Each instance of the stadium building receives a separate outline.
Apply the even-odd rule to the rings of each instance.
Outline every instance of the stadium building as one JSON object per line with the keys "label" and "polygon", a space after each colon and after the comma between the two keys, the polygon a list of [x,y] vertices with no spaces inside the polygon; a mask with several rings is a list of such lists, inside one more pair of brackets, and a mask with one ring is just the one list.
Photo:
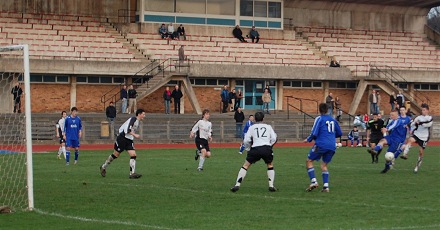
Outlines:
{"label": "stadium building", "polygon": [[[56,113],[76,105],[83,112],[102,112],[110,101],[119,101],[119,90],[123,84],[133,84],[138,91],[138,107],[146,108],[149,113],[163,113],[162,93],[166,86],[181,85],[184,95],[182,113],[200,113],[203,108],[208,108],[215,112],[220,112],[220,91],[224,85],[244,91],[244,98],[242,104],[245,109],[261,109],[261,95],[265,86],[269,84],[272,94],[271,110],[288,110],[288,103],[308,113],[316,113],[317,106],[330,92],[341,98],[343,110],[351,114],[367,112],[370,89],[380,90],[382,96],[381,109],[385,114],[389,112],[388,95],[392,92],[402,91],[412,109],[417,112],[422,102],[429,103],[433,114],[440,114],[440,105],[437,99],[440,95],[439,78],[440,52],[438,48],[439,35],[426,25],[426,18],[430,8],[440,5],[440,1],[368,0],[363,1],[343,0],[331,1],[293,0],[98,0],[45,1],[41,0],[19,1],[5,0],[0,3],[0,45],[30,44],[32,112]],[[162,23],[173,23],[175,30],[182,23],[186,31],[186,40],[162,39],[157,31]],[[239,24],[245,36],[255,25],[261,36],[260,43],[242,43],[232,36],[232,29]],[[12,112],[12,96],[7,92],[1,95],[1,111]],[[184,45],[186,60],[181,64],[177,59],[180,46]],[[333,57],[340,63],[341,68],[330,68],[329,63]],[[13,71],[11,66],[1,65],[2,72]]]}

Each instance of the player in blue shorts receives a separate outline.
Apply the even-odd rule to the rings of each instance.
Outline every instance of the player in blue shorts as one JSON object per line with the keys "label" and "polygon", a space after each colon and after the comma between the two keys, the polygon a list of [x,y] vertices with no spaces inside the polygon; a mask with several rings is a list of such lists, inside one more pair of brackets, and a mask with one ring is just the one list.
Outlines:
{"label": "player in blue shorts", "polygon": [[[379,142],[373,149],[369,149],[368,152],[375,155],[382,149],[385,144],[387,144],[388,148],[387,152],[391,152],[396,153],[401,146],[404,142],[406,138],[407,130],[407,125],[403,119],[400,119],[397,110],[393,110],[390,114],[390,118],[391,120],[385,128],[382,128],[382,133],[384,133],[384,137]],[[392,161],[385,163],[385,168],[380,173],[384,173],[388,172],[390,168],[393,163]],[[395,154],[396,158],[398,155]],[[385,135],[387,133],[388,131],[388,135]]]}
{"label": "player in blue shorts", "polygon": [[80,143],[80,139],[82,135],[82,125],[81,120],[77,115],[78,110],[76,107],[72,107],[70,116],[66,117],[64,126],[63,135],[64,138],[66,142],[66,165],[69,165],[70,161],[70,152],[71,148],[75,148],[75,159],[74,164],[77,164],[78,160]]}
{"label": "player in blue shorts", "polygon": [[[249,127],[253,125],[255,121],[254,116],[255,115],[249,115],[249,119],[245,124],[244,129],[243,127],[242,139],[244,140],[244,138],[246,134],[249,129]],[[244,141],[243,141],[241,145],[239,152],[239,154],[242,154],[245,149]]]}
{"label": "player in blue shorts", "polygon": [[315,176],[315,172],[313,162],[322,159],[321,166],[323,182],[323,188],[320,192],[329,192],[329,174],[327,166],[331,161],[334,154],[336,150],[336,138],[342,137],[342,132],[338,123],[332,116],[327,115],[328,107],[324,102],[319,105],[319,111],[321,115],[316,118],[310,135],[303,142],[310,142],[314,140],[315,144],[310,151],[306,162],[306,166],[307,170],[311,183],[305,191],[309,192],[319,187],[319,185]]}

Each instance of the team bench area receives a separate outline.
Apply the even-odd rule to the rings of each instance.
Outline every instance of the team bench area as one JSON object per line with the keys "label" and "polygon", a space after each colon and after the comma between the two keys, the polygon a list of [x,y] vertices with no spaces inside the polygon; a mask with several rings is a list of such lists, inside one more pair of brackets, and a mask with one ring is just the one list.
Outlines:
{"label": "team bench area", "polygon": [[[344,141],[345,143],[346,144],[342,146],[349,146],[349,143],[350,139],[348,139],[348,133],[350,132],[343,132],[342,136],[339,139],[339,143],[341,143],[341,145]],[[366,146],[367,142],[367,136],[366,132],[359,132],[359,140],[362,145],[362,146]]]}

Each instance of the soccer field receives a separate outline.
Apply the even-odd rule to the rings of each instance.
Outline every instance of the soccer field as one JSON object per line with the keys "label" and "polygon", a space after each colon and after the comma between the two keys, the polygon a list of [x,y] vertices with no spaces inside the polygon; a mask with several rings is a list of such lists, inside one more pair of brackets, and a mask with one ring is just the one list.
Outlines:
{"label": "soccer field", "polygon": [[[240,190],[234,194],[228,190],[234,185],[238,171],[245,160],[245,154],[239,155],[237,149],[212,149],[213,157],[207,160],[203,172],[196,171],[197,164],[194,160],[194,149],[138,150],[136,171],[144,175],[137,180],[128,180],[129,162],[128,154],[124,153],[107,168],[107,177],[101,177],[99,167],[112,151],[81,151],[78,165],[65,166],[64,160],[56,160],[56,152],[34,154],[35,211],[0,215],[1,229],[440,229],[439,170],[440,156],[438,147],[428,147],[422,167],[417,175],[413,173],[417,148],[411,149],[409,160],[397,159],[395,169],[386,174],[379,173],[384,167],[383,153],[378,164],[371,164],[371,159],[365,148],[339,148],[330,166],[330,193],[321,193],[319,188],[307,194],[304,189],[310,184],[304,164],[309,148],[275,148],[275,185],[280,191],[269,193],[265,162],[259,162],[250,168]],[[317,163],[315,165],[318,181],[322,184],[321,171]]]}

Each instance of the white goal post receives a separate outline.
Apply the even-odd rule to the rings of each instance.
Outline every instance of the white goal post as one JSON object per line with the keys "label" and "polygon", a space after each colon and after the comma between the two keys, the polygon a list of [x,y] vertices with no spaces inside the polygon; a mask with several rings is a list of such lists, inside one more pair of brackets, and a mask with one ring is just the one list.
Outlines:
{"label": "white goal post", "polygon": [[[0,207],[4,206],[9,207],[13,210],[33,210],[34,206],[33,185],[32,139],[31,128],[31,105],[30,82],[29,47],[26,43],[25,45],[15,45],[0,47],[0,93],[3,99],[0,103],[7,104],[0,108],[0,136],[0,175],[0,193]],[[21,82],[25,83],[22,87],[22,93],[18,98],[19,103],[15,100],[14,94],[15,83]],[[17,107],[18,111],[11,112],[11,104]],[[23,113],[21,113],[21,99],[23,99],[24,109]]]}

